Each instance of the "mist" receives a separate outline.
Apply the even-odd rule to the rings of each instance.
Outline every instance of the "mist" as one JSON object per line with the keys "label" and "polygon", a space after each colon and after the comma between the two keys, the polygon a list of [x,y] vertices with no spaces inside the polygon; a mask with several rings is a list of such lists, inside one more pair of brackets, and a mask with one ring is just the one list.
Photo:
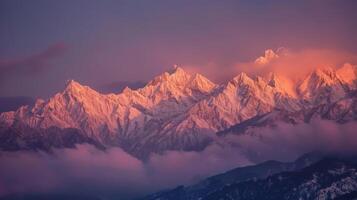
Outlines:
{"label": "mist", "polygon": [[253,163],[257,163],[268,160],[290,161],[296,159],[304,153],[313,152],[318,152],[329,155],[329,154],[352,155],[357,154],[357,136],[356,132],[357,128],[357,123],[351,122],[344,124],[340,124],[333,121],[314,119],[309,123],[305,123],[296,125],[280,122],[273,128],[270,127],[258,128],[250,135],[241,135],[237,136],[233,135],[228,136],[224,140],[235,148],[240,150],[241,153]]}
{"label": "mist", "polygon": [[172,188],[181,185],[193,184],[209,176],[227,171],[234,168],[258,163],[268,160],[293,161],[305,152],[317,151],[331,153],[350,154],[357,153],[357,136],[355,132],[357,123],[338,124],[328,121],[315,120],[308,124],[293,125],[281,123],[274,128],[264,128],[258,129],[251,135],[230,135],[220,139],[217,143],[210,146],[201,152],[184,152],[170,151],[161,155],[153,154],[148,161],[144,162],[133,157],[119,148],[111,148],[105,151],[98,150],[90,145],[79,145],[74,149],[55,149],[53,154],[41,152],[1,152],[0,159],[0,197],[15,194],[65,194],[88,195],[106,199],[129,199],[138,197],[164,189]]}
{"label": "mist", "polygon": [[153,155],[148,162],[143,162],[131,156],[123,151],[119,148],[111,148],[104,152],[90,145],[79,145],[74,149],[56,149],[53,154],[49,154],[42,152],[2,152],[0,158],[0,196],[15,194],[43,194],[60,193],[81,195],[82,194],[112,199],[117,198],[123,199],[136,197],[165,188],[175,187],[178,184],[189,184],[197,182],[203,178],[236,166],[251,164],[250,162],[230,149],[221,148],[215,145],[208,147],[204,152],[167,152],[162,155]]}

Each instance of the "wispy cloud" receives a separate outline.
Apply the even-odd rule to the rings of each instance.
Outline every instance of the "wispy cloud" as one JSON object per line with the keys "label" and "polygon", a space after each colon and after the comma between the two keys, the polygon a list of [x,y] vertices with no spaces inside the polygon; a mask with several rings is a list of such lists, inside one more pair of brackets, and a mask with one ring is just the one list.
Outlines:
{"label": "wispy cloud", "polygon": [[313,69],[326,67],[337,68],[342,66],[347,63],[357,64],[357,55],[346,51],[327,49],[307,49],[297,50],[281,47],[277,49],[269,49],[262,51],[262,55],[258,56],[247,61],[241,61],[237,60],[234,62],[223,65],[218,63],[212,62],[200,66],[196,65],[184,65],[183,67],[189,71],[193,72],[197,72],[205,75],[212,80],[219,82],[225,82],[242,72],[252,75],[261,75],[270,72],[274,72],[291,77],[297,78],[305,75]]}
{"label": "wispy cloud", "polygon": [[50,60],[51,60],[60,56],[61,56],[67,51],[68,47],[63,43],[56,43],[49,46],[43,51],[24,58],[6,59],[0,59],[0,77],[3,77],[8,74],[26,74],[39,72],[43,70],[48,66],[50,65]]}
{"label": "wispy cloud", "polygon": [[285,49],[281,50],[281,48],[275,51],[271,50],[267,50],[264,56],[260,57],[253,63],[240,63],[236,65],[238,71],[243,69],[253,74],[261,74],[267,72],[275,72],[287,75],[288,76],[295,77],[304,76],[312,70],[318,68],[326,68],[324,67],[337,68],[342,66],[346,63],[357,64],[357,55],[347,52],[334,50],[324,49],[307,49],[296,51],[289,49]]}

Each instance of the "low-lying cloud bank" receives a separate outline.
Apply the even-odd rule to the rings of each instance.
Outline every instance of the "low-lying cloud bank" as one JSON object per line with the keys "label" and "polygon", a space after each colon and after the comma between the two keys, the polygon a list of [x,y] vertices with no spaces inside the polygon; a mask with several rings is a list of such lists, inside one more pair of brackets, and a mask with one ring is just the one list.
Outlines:
{"label": "low-lying cloud bank", "polygon": [[112,148],[104,152],[96,149],[89,145],[80,145],[75,149],[58,149],[52,154],[29,152],[1,152],[0,157],[0,197],[11,194],[42,193],[61,193],[93,195],[105,199],[118,198],[122,199],[136,197],[165,188],[169,188],[181,184],[187,184],[195,182],[210,175],[222,172],[235,167],[257,163],[267,159],[284,160],[293,160],[303,153],[311,151],[320,151],[346,153],[357,153],[357,122],[342,125],[324,121],[314,121],[310,124],[292,125],[280,124],[275,128],[261,128],[255,136],[228,136],[217,144],[211,146],[201,152],[168,152],[163,155],[153,155],[150,160],[145,163],[131,156],[118,148]]}
{"label": "low-lying cloud bank", "polygon": [[179,184],[187,184],[195,182],[205,177],[225,170],[237,166],[250,164],[251,163],[242,156],[238,156],[236,151],[219,147],[214,145],[201,152],[168,152],[163,155],[153,155],[150,161],[144,163],[126,153],[119,148],[111,148],[105,152],[96,149],[92,146],[88,145],[78,145],[76,149],[58,149],[51,155],[45,153],[25,152],[2,152],[0,156],[0,196],[12,194],[35,193],[56,193],[83,194],[96,196],[106,198],[128,198],[135,197],[164,188],[173,187]]}
{"label": "low-lying cloud bank", "polygon": [[328,154],[357,155],[357,124],[355,121],[344,124],[339,124],[332,121],[322,120],[314,120],[308,124],[301,124],[295,125],[283,123],[277,123],[276,128],[262,128],[255,131],[254,136],[249,135],[231,136],[226,137],[225,141],[229,143],[237,149],[247,158],[254,163],[272,159],[273,160],[287,161],[295,159],[305,153],[316,151]]}

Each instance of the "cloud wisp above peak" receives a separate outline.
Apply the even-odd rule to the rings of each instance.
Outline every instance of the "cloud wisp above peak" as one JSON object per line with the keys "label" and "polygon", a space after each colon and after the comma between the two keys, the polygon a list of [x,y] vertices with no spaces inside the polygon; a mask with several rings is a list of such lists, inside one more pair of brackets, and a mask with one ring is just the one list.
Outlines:
{"label": "cloud wisp above peak", "polygon": [[336,50],[324,49],[310,49],[296,50],[283,47],[275,49],[268,49],[263,51],[263,55],[250,59],[251,60],[242,62],[238,60],[230,64],[224,65],[212,62],[203,66],[189,65],[184,66],[184,68],[191,72],[198,72],[219,83],[223,83],[229,80],[238,74],[244,72],[253,76],[260,75],[264,75],[270,72],[277,73],[293,79],[300,79],[315,69],[329,67],[335,69],[339,68],[348,63],[355,65],[357,64],[357,55],[349,52]]}
{"label": "cloud wisp above peak", "polygon": [[307,50],[296,51],[290,50],[284,51],[284,54],[279,54],[278,58],[272,60],[264,65],[262,69],[254,69],[252,73],[263,73],[268,71],[271,72],[275,72],[286,75],[286,76],[297,79],[307,75],[307,74],[316,69],[330,68],[335,69],[339,68],[347,63],[357,64],[357,55],[352,54],[347,52],[330,50],[322,49],[305,49]]}
{"label": "cloud wisp above peak", "polygon": [[255,64],[260,65],[265,65],[276,59],[278,59],[280,54],[279,49],[277,52],[273,52],[275,51],[271,49],[267,49],[266,51],[265,49],[264,55],[257,58],[254,62]]}

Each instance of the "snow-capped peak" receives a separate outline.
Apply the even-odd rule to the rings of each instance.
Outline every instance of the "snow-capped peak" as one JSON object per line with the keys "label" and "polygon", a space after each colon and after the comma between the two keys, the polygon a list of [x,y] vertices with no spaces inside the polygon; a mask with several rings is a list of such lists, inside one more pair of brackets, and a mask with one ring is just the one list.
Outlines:
{"label": "snow-capped peak", "polygon": [[181,67],[175,66],[173,70],[162,74],[156,77],[151,81],[143,88],[138,90],[142,95],[151,98],[159,99],[172,97],[179,98],[187,96],[191,96],[194,91],[192,90],[198,91],[202,93],[209,93],[212,89],[216,87],[216,85],[203,76],[199,74],[192,75],[188,73]]}
{"label": "snow-capped peak", "polygon": [[154,79],[147,84],[147,86],[153,86],[158,85],[164,82],[171,82],[175,84],[180,84],[185,83],[189,78],[191,76],[180,67],[176,66],[173,66],[175,67],[171,70],[155,77]]}
{"label": "snow-capped peak", "polygon": [[354,85],[357,79],[357,66],[355,66],[349,63],[345,63],[343,66],[336,71],[337,74],[341,80],[342,81],[350,85]]}
{"label": "snow-capped peak", "polygon": [[173,68],[169,73],[172,75],[174,74],[179,76],[180,75],[187,75],[186,71],[181,67],[177,66],[179,65],[174,65]]}
{"label": "snow-capped peak", "polygon": [[87,86],[83,85],[82,85],[78,82],[77,82],[74,80],[70,80],[66,82],[66,85],[64,90],[63,93],[86,93],[84,92],[89,91],[96,92],[96,91]]}
{"label": "snow-capped peak", "polygon": [[267,80],[268,85],[276,89],[280,93],[288,95],[292,97],[296,97],[297,96],[295,88],[295,85],[293,81],[287,77],[274,72],[269,72],[265,77],[266,82]]}
{"label": "snow-capped peak", "polygon": [[[224,129],[248,119],[271,112],[276,109],[287,111],[300,111],[306,107],[335,102],[346,96],[346,83],[351,83],[355,81],[356,66],[346,65],[340,69],[318,69],[312,72],[301,82],[296,83],[278,73],[271,73],[261,76],[250,76],[243,72],[238,75],[226,84],[216,85],[202,75],[187,73],[183,68],[176,66],[171,70],[156,77],[141,89],[133,90],[127,87],[119,94],[101,94],[90,88],[72,80],[67,82],[65,89],[46,101],[38,101],[35,106],[22,107],[16,111],[0,114],[0,123],[10,127],[15,123],[21,123],[32,128],[44,130],[54,126],[61,129],[72,128],[80,130],[83,135],[107,145],[121,146],[130,152],[157,152],[168,150],[200,149],[213,139],[209,134]],[[268,50],[266,58],[270,55]]]}
{"label": "snow-capped peak", "polygon": [[66,83],[66,90],[69,89],[67,90],[80,89],[84,87],[79,83],[72,79],[73,80],[68,80]]}
{"label": "snow-capped peak", "polygon": [[237,85],[241,83],[250,83],[254,81],[246,74],[247,73],[242,72],[241,73],[234,77],[230,82],[231,83],[235,85]]}
{"label": "snow-capped peak", "polygon": [[329,67],[324,68],[318,68],[314,70],[299,84],[297,89],[302,98],[311,102],[322,104],[320,103],[335,101],[344,97],[346,92],[337,75],[335,70]]}
{"label": "snow-capped peak", "polygon": [[57,95],[50,99],[52,99],[58,95],[76,97],[76,99],[83,101],[86,101],[88,97],[89,98],[93,98],[95,96],[100,96],[101,94],[89,87],[81,84],[73,80],[68,80],[70,81],[67,81],[65,89],[60,93],[56,94]]}
{"label": "snow-capped peak", "polygon": [[322,86],[327,86],[332,85],[337,83],[338,81],[335,71],[331,68],[329,67],[325,67],[327,68],[318,68],[312,71],[307,78],[306,78],[301,86],[303,90],[304,89],[310,87],[314,87],[318,88]]}
{"label": "snow-capped peak", "polygon": [[193,89],[195,89],[204,93],[208,93],[212,91],[215,87],[217,87],[215,83],[212,82],[208,79],[202,75],[197,73],[195,75],[191,76],[191,81],[190,79],[189,86]]}
{"label": "snow-capped peak", "polygon": [[337,76],[336,75],[335,70],[330,67],[325,67],[327,68],[317,68],[317,69],[313,71],[312,76],[317,80],[319,80],[323,82],[323,84],[329,84],[327,85],[335,84],[337,80]]}
{"label": "snow-capped peak", "polygon": [[133,90],[127,86],[123,89],[122,93],[129,94],[133,92]]}

